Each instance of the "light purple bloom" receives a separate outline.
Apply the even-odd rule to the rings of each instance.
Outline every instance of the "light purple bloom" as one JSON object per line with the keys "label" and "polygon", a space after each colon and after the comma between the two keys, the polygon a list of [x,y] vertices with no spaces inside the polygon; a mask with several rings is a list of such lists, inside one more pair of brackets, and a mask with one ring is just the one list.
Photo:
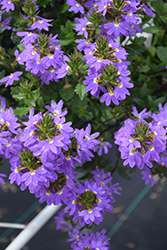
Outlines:
{"label": "light purple bloom", "polygon": [[82,12],[80,13],[84,14],[84,9],[81,4],[74,0],[67,0],[67,4],[71,6],[68,10],[69,11],[74,11],[74,13]]}
{"label": "light purple bloom", "polygon": [[47,31],[49,30],[48,26],[54,26],[48,23],[54,20],[52,19],[46,19],[39,16],[36,16],[36,20],[28,29],[28,30],[32,30],[37,29],[41,31],[43,29]]}
{"label": "light purple bloom", "polygon": [[34,43],[37,37],[39,37],[39,35],[35,33],[29,32],[25,31],[27,32],[17,32],[16,35],[18,36],[22,36],[20,37],[24,36],[20,42],[21,43],[27,44],[30,43]]}
{"label": "light purple bloom", "polygon": [[1,2],[2,6],[2,7],[0,8],[5,9],[6,12],[9,12],[9,10],[14,10],[14,5],[12,1],[10,0],[4,0]]}
{"label": "light purple bloom", "polygon": [[0,80],[0,82],[6,82],[5,88],[6,87],[9,85],[12,85],[14,81],[19,81],[19,77],[18,76],[22,75],[22,72],[18,71],[13,73],[12,73],[8,76],[5,77]]}
{"label": "light purple bloom", "polygon": [[141,170],[142,176],[143,174],[142,180],[145,180],[145,184],[148,185],[150,183],[152,187],[154,185],[154,181],[153,174],[152,174],[150,169],[148,167],[144,167],[146,168],[142,171]]}
{"label": "light purple bloom", "polygon": [[5,181],[2,179],[7,177],[5,174],[1,173],[0,173],[0,184],[5,184]]}

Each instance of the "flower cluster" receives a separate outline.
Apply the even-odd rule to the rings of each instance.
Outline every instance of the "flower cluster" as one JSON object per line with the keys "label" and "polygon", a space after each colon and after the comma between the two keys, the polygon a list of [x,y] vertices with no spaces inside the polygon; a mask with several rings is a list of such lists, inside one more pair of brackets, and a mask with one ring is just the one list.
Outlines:
{"label": "flower cluster", "polygon": [[[160,103],[159,106],[159,113],[153,113],[152,115],[144,109],[139,114],[134,106],[133,109],[133,114],[135,118],[133,120],[128,118],[125,122],[123,127],[115,133],[115,143],[119,145],[118,149],[121,153],[121,158],[125,160],[123,164],[125,165],[129,164],[132,169],[136,165],[140,169],[146,168],[142,172],[143,178],[146,182],[146,184],[150,183],[153,185],[154,182],[153,177],[156,173],[160,174],[163,173],[158,166],[154,168],[152,162],[156,162],[157,166],[161,165],[162,166],[166,165],[166,157],[163,155],[166,154],[166,128],[167,108],[166,110],[167,105],[165,103],[164,109]],[[151,118],[150,122],[146,121]]]}
{"label": "flower cluster", "polygon": [[[106,231],[104,228],[101,232],[93,233],[90,236],[90,233],[87,229],[84,234],[80,234],[82,233],[78,230],[82,228],[81,227],[79,224],[74,224],[71,220],[69,215],[70,214],[66,212],[66,213],[62,210],[61,209],[58,213],[58,215],[54,217],[56,224],[56,229],[58,230],[60,229],[68,232],[70,239],[67,241],[73,241],[73,243],[71,245],[72,249],[81,249],[81,250],[86,248],[93,249],[97,249],[103,250],[105,246],[105,250],[109,249],[109,243],[106,234],[105,236]],[[73,227],[72,225],[73,223]]]}
{"label": "flower cluster", "polygon": [[[93,151],[96,151],[100,142],[96,139],[100,133],[91,134],[91,128],[90,124],[84,129],[73,129],[70,122],[65,121],[66,110],[62,110],[63,104],[62,100],[56,103],[52,99],[51,106],[46,106],[47,112],[35,114],[33,108],[30,109],[30,113],[27,121],[18,123],[12,109],[7,109],[4,98],[1,98],[0,114],[1,128],[1,145],[1,157],[10,159],[11,169],[11,173],[9,177],[11,183],[15,183],[20,186],[21,190],[25,190],[28,186],[29,191],[35,195],[41,203],[46,201],[48,205],[61,203],[65,205],[66,217],[72,217],[73,223],[77,222],[80,226],[69,227],[69,231],[70,241],[74,241],[71,246],[80,244],[77,237],[81,240],[83,236],[80,232],[80,228],[86,225],[98,224],[102,221],[105,211],[112,211],[112,205],[115,201],[112,194],[118,194],[121,189],[118,183],[111,185],[111,174],[98,169],[92,171],[92,178],[78,184],[76,180],[75,164],[82,166],[83,162],[90,161],[93,156]],[[89,244],[98,244],[96,236],[90,236]],[[7,176],[0,173],[0,184],[4,183],[3,178]],[[61,224],[57,227],[61,228],[67,226],[63,221],[63,216]],[[102,233],[101,244],[104,237],[104,233]]]}
{"label": "flower cluster", "polygon": [[[83,242],[84,236],[79,232],[85,225],[90,226],[94,223],[98,225],[103,219],[104,211],[111,211],[112,209],[111,202],[112,204],[115,200],[112,195],[115,194],[119,195],[121,189],[118,183],[114,184],[108,184],[111,182],[112,178],[110,173],[104,174],[104,171],[97,168],[91,172],[92,177],[89,181],[87,180],[77,185],[73,191],[73,195],[70,201],[66,204],[65,211],[61,210],[57,216],[55,216],[56,229],[60,229],[64,230],[68,232],[70,239],[67,241],[73,241],[71,247],[75,249],[75,247],[79,247],[82,240],[82,244],[88,244],[87,247],[90,247],[92,236],[94,239],[93,233],[87,242]],[[105,244],[100,237],[98,244]],[[105,230],[102,232],[105,233]],[[97,233],[99,236],[101,235]],[[101,245],[98,246],[102,247]]]}
{"label": "flower cluster", "polygon": [[147,5],[141,5],[139,1],[102,1],[85,1],[81,4],[73,0],[68,0],[66,4],[70,5],[69,11],[73,11],[76,13],[80,12],[83,14],[86,10],[87,17],[77,18],[75,19],[76,23],[75,29],[78,35],[84,35],[85,39],[77,39],[75,43],[80,43],[77,47],[79,51],[84,50],[84,58],[87,65],[89,65],[88,75],[83,82],[88,87],[84,88],[86,92],[91,91],[91,94],[96,98],[100,96],[100,102],[105,102],[108,107],[112,101],[115,105],[119,105],[119,101],[126,99],[126,95],[130,95],[128,88],[132,88],[133,84],[129,82],[130,78],[127,76],[131,73],[127,69],[129,62],[126,61],[127,52],[117,43],[113,41],[122,35],[127,36],[135,36],[137,32],[142,32],[138,19],[139,19],[139,15],[137,13],[143,11],[148,15],[152,16],[153,14]]}
{"label": "flower cluster", "polygon": [[[24,129],[23,129],[19,138],[17,149],[10,157],[11,168],[12,172],[9,177],[12,184],[14,181],[19,185],[21,185],[21,191],[28,187],[31,193],[35,193],[36,198],[40,198],[40,202],[46,201],[49,205],[52,203],[57,204],[62,203],[67,204],[68,199],[73,196],[72,195],[75,183],[75,178],[76,174],[72,172],[77,162],[82,166],[83,161],[90,161],[93,156],[91,151],[95,151],[96,145],[98,145],[99,141],[95,139],[100,133],[90,134],[91,128],[89,123],[85,130],[83,129],[77,129],[73,130],[71,126],[71,122],[65,122],[65,116],[68,111],[62,111],[63,102],[62,100],[57,104],[53,101],[51,102],[51,106],[46,106],[48,112],[41,114],[43,113],[34,114],[34,109],[31,107],[28,121],[23,123]],[[8,125],[10,130],[11,122],[9,119],[10,125]],[[6,124],[6,120],[2,123]]]}
{"label": "flower cluster", "polygon": [[[57,44],[60,40],[56,39],[58,35],[52,36],[51,34],[48,36],[44,34],[37,34],[30,31],[25,31],[27,32],[17,32],[18,37],[19,36],[23,36],[23,39],[19,42],[24,44],[25,48],[21,53],[16,55],[16,59],[19,64],[21,64],[25,63],[26,69],[24,70],[29,71],[33,74],[32,75],[40,77],[41,81],[41,84],[45,84],[44,83],[48,85],[51,81],[58,81],[58,79],[62,77],[62,69],[64,65],[67,67],[65,61],[68,60],[68,57],[63,55],[63,53],[61,50],[61,46]],[[63,70],[67,73],[69,72],[68,67],[66,71],[66,69]],[[40,19],[36,22],[40,25],[39,20],[42,20]],[[48,20],[47,25],[48,23],[51,20]],[[33,26],[32,28],[38,28]]]}
{"label": "flower cluster", "polygon": [[[21,3],[22,7],[26,9],[26,5],[30,4],[30,8],[29,10],[32,17],[31,19],[29,15],[21,15],[22,21],[27,23],[27,29],[23,31],[20,31],[20,27],[16,33],[17,37],[23,37],[20,42],[23,46],[24,49],[22,49],[20,54],[18,50],[14,51],[15,60],[13,65],[17,63],[21,65],[25,65],[25,71],[31,72],[32,75],[40,78],[41,84],[49,84],[51,80],[56,82],[63,77],[69,72],[70,68],[65,62],[69,60],[67,56],[64,55],[59,44],[60,40],[56,39],[58,35],[47,35],[41,32],[43,30],[49,31],[49,26],[53,26],[49,23],[54,20],[43,18],[37,15],[38,7],[34,1],[28,3],[25,2]],[[1,4],[2,4],[2,9],[4,9],[0,14],[0,28],[10,29],[11,27],[7,25],[11,20],[11,17],[7,18],[1,22],[2,14],[10,10],[14,10],[14,3],[11,1],[7,1],[3,0]],[[0,82],[6,82],[5,87],[12,85],[14,81],[18,81],[20,79],[17,77],[24,73],[19,71],[11,74],[1,79]]]}
{"label": "flower cluster", "polygon": [[[109,243],[104,231],[90,234],[89,230],[83,231],[94,224],[98,225],[103,219],[105,211],[111,212],[115,194],[119,195],[121,188],[118,183],[113,184],[111,174],[92,166],[90,174],[91,178],[81,182],[77,177],[77,171],[85,162],[92,161],[95,151],[100,157],[104,151],[106,155],[112,146],[108,141],[103,141],[103,136],[98,140],[100,133],[91,133],[91,126],[88,122],[83,129],[72,128],[72,123],[66,121],[67,110],[63,110],[63,99],[56,103],[53,99],[50,106],[45,105],[46,111],[36,113],[35,107],[36,103],[28,102],[29,114],[20,120],[15,116],[12,108],[6,108],[5,100],[1,97],[0,116],[0,158],[9,159],[11,166],[10,183],[17,183],[22,191],[27,188],[41,203],[45,201],[48,205],[61,203],[65,207],[55,219],[57,224],[57,229],[66,228],[72,242],[71,247],[76,250],[98,250],[109,250]],[[128,69],[127,52],[117,41],[120,36],[136,36],[136,32],[141,32],[139,20],[142,11],[151,17],[153,14],[147,3],[143,4],[137,0],[129,1],[125,0],[117,1],[83,0],[79,3],[75,0],[66,0],[70,11],[81,14],[81,18],[77,14],[74,30],[81,39],[74,39],[77,44],[78,51],[68,57],[62,50],[57,34],[50,34],[49,29],[52,25],[53,19],[47,19],[38,15],[40,12],[35,0],[14,1],[0,0],[0,29],[11,30],[13,43],[18,43],[14,50],[14,62],[6,62],[5,50],[0,46],[0,59],[10,67],[10,74],[0,79],[0,83],[5,83],[5,87],[18,83],[22,86],[24,80],[33,92],[43,90],[41,85],[48,85],[58,81],[66,76],[74,73],[74,79],[85,85],[85,92],[90,91],[91,95],[103,102],[108,106],[112,103],[117,105],[130,94],[129,89],[133,87],[129,77],[130,73]],[[116,142],[119,146],[119,150],[125,165],[129,164],[132,169],[136,164],[139,169],[143,169],[142,174],[146,184],[154,184],[154,174],[167,174],[166,151],[166,137],[167,103],[164,108],[159,104],[159,113],[151,114],[145,110],[139,113],[133,108],[134,119],[127,119],[124,126],[115,134]],[[9,27],[13,20],[10,14],[13,10],[17,14],[20,10],[19,21]],[[12,95],[13,99],[23,100],[25,96],[19,93],[19,95]],[[0,173],[0,183],[4,184],[5,175]],[[28,97],[32,95],[31,91],[25,91]],[[71,89],[75,87],[75,92],[79,95],[77,87],[73,85]],[[153,161],[157,164],[154,168]],[[11,92],[15,92],[15,86]],[[147,117],[152,118],[150,122]]]}

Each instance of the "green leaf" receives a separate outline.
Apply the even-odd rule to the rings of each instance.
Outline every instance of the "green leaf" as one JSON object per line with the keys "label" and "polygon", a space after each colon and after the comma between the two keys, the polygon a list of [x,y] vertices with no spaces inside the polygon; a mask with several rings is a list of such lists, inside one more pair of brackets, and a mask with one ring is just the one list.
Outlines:
{"label": "green leaf", "polygon": [[45,109],[45,103],[42,97],[43,96],[40,96],[37,102],[38,106],[40,107],[40,111],[44,111]]}
{"label": "green leaf", "polygon": [[25,104],[29,105],[29,104],[34,107],[36,106],[36,105],[35,101],[33,97],[29,98],[24,100]]}
{"label": "green leaf", "polygon": [[38,0],[37,3],[39,6],[43,6],[48,4],[50,1],[51,0]]}
{"label": "green leaf", "polygon": [[16,100],[19,100],[26,99],[26,94],[22,93],[20,87],[11,87],[11,93],[12,97]]}
{"label": "green leaf", "polygon": [[151,68],[147,65],[143,65],[137,70],[140,72],[148,72],[150,69]]}
{"label": "green leaf", "polygon": [[21,53],[25,48],[23,44],[23,43],[19,44],[18,43],[17,48],[18,48]]}
{"label": "green leaf", "polygon": [[143,100],[142,99],[134,98],[133,97],[133,101],[139,105],[139,106],[143,107],[145,104]]}
{"label": "green leaf", "polygon": [[148,26],[150,27],[146,27],[143,31],[147,33],[156,34],[158,31],[159,33],[159,28],[155,26]]}
{"label": "green leaf", "polygon": [[33,96],[36,102],[39,98],[40,96],[40,88],[39,88],[36,90],[32,91],[33,95]]}
{"label": "green leaf", "polygon": [[5,69],[3,69],[0,73],[0,79],[2,79],[5,75]]}
{"label": "green leaf", "polygon": [[150,46],[147,50],[148,50],[150,54],[154,57],[156,53],[156,48],[154,46]]}
{"label": "green leaf", "polygon": [[148,100],[150,108],[152,108],[154,106],[154,102],[151,96],[149,94],[148,96]]}
{"label": "green leaf", "polygon": [[154,101],[154,105],[157,106],[160,102],[161,104],[165,102],[166,98],[165,97],[161,97],[159,98]]}
{"label": "green leaf", "polygon": [[152,2],[152,6],[157,14],[162,15],[165,9],[165,3],[161,0],[156,1],[158,0]]}
{"label": "green leaf", "polygon": [[86,97],[82,100],[81,101],[79,97],[76,93],[71,101],[71,105],[73,109],[77,112],[78,112],[78,109],[85,108],[86,110],[87,106],[87,97]]}
{"label": "green leaf", "polygon": [[69,39],[65,40],[62,40],[58,43],[63,46],[67,46],[68,45],[74,41],[74,39]]}
{"label": "green leaf", "polygon": [[123,178],[129,180],[131,180],[131,177],[128,175],[126,171],[127,171],[127,168],[125,167],[119,167],[118,170],[119,175]]}
{"label": "green leaf", "polygon": [[13,110],[14,115],[22,116],[27,114],[29,112],[30,108],[31,107],[21,107]]}
{"label": "green leaf", "polygon": [[64,89],[64,88],[60,90],[60,94],[61,98],[67,101],[71,99],[73,97],[74,93],[74,89],[72,87],[68,87],[70,88]]}
{"label": "green leaf", "polygon": [[166,65],[167,65],[167,49],[164,47],[158,47],[157,50],[157,54],[160,60]]}
{"label": "green leaf", "polygon": [[78,83],[75,89],[75,91],[79,96],[82,101],[87,93],[86,91],[85,93],[85,85],[81,83]]}
{"label": "green leaf", "polygon": [[69,8],[69,4],[68,6],[65,2],[61,8],[60,13],[65,13]]}

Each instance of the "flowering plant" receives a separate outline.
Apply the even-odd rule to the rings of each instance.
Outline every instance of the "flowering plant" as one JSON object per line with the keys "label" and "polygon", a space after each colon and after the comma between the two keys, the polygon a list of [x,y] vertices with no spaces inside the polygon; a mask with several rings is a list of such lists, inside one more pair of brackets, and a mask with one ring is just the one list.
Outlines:
{"label": "flowering plant", "polygon": [[[118,171],[120,175],[128,179],[126,164],[132,169],[136,166],[140,169],[146,184],[154,185],[154,175],[167,176],[166,136],[167,104],[163,105],[166,100],[166,81],[167,73],[165,68],[167,64],[166,35],[167,25],[166,4],[162,1],[116,0],[106,1],[92,0],[66,0],[61,6],[59,1],[13,0],[0,0],[0,31],[1,35],[0,58],[0,82],[1,94],[0,117],[0,159],[9,159],[12,171],[8,177],[11,183],[15,182],[23,190],[28,189],[41,203],[46,201],[48,205],[61,203],[64,207],[55,218],[58,230],[65,226],[67,227],[72,249],[109,250],[109,243],[104,230],[91,234],[91,225],[98,225],[103,219],[105,211],[111,212],[115,201],[115,194],[120,195],[121,185],[113,182],[114,171]],[[122,152],[114,162],[104,161],[103,154],[110,152],[114,155],[116,146],[113,145],[118,145],[118,151]],[[152,34],[152,44],[148,45],[146,38],[142,35],[143,29],[147,34]],[[5,173],[0,173],[0,183],[4,184]]]}

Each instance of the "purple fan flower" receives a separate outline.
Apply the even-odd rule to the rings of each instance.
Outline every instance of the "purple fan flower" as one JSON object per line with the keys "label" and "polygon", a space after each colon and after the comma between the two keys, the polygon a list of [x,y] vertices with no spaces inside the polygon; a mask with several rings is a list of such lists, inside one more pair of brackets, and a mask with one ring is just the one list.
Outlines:
{"label": "purple fan flower", "polygon": [[106,235],[105,236],[106,231],[104,228],[101,232],[97,232],[90,234],[88,230],[85,231],[85,235],[79,234],[79,236],[76,241],[73,242],[71,246],[72,248],[72,249],[76,250],[91,249],[107,250],[111,249],[109,247],[109,240]]}
{"label": "purple fan flower", "polygon": [[86,39],[88,38],[88,33],[86,29],[86,26],[90,24],[93,24],[85,17],[83,18],[75,18],[75,21],[78,23],[76,24],[74,29],[77,31],[80,31],[76,34],[78,35],[82,35],[83,33]]}
{"label": "purple fan flower", "polygon": [[19,64],[24,65],[24,63],[20,56],[19,51],[17,50],[15,50],[14,54],[16,58],[16,60]]}
{"label": "purple fan flower", "polygon": [[104,23],[104,27],[106,30],[108,35],[110,35],[114,38],[118,38],[119,36],[123,34],[124,36],[128,36],[128,31],[130,28],[129,24],[126,22],[122,20],[119,22],[112,22],[105,24]]}
{"label": "purple fan flower", "polygon": [[[115,133],[115,137],[116,139],[115,143],[119,145],[119,150],[121,153],[121,158],[126,160],[124,161],[124,165],[129,164],[133,168],[136,164],[139,169],[143,168],[145,163],[148,167],[152,167],[152,163],[149,160],[159,162],[159,154],[164,151],[166,147],[166,143],[165,132],[164,128],[153,121],[148,124],[144,119],[140,119],[136,121],[131,120],[127,119],[124,126],[120,130]],[[146,113],[146,109],[139,113],[137,111],[135,108],[133,108],[134,114],[141,117],[147,117],[149,113]]]}
{"label": "purple fan flower", "polygon": [[48,105],[44,107],[51,112],[55,116],[61,117],[66,115],[67,113],[67,111],[63,111],[62,113],[63,101],[64,100],[60,100],[56,105],[56,103],[53,99],[51,102],[51,106]]}
{"label": "purple fan flower", "polygon": [[41,60],[39,55],[37,55],[35,59],[31,59],[26,62],[26,71],[30,71],[31,69],[31,73],[35,75],[39,74],[43,74],[45,71],[45,66],[42,62],[42,60]]}
{"label": "purple fan flower", "polygon": [[154,14],[150,8],[148,8],[148,6],[144,4],[142,5],[140,10],[144,12],[145,13],[150,16],[154,16]]}
{"label": "purple fan flower", "polygon": [[143,120],[143,119],[147,118],[152,114],[150,112],[146,112],[147,109],[146,108],[139,113],[136,108],[135,106],[132,107],[133,113],[133,114],[136,118],[137,116],[137,119]]}
{"label": "purple fan flower", "polygon": [[142,176],[143,174],[142,180],[145,180],[145,184],[148,185],[150,183],[152,187],[154,185],[154,181],[153,174],[152,174],[150,169],[148,167],[144,167],[146,168],[142,171],[141,170]]}
{"label": "purple fan flower", "polygon": [[6,105],[5,98],[0,96],[1,98],[0,102],[1,102],[0,108],[0,112],[5,111],[6,111]]}
{"label": "purple fan flower", "polygon": [[39,35],[35,33],[29,32],[25,31],[27,32],[17,32],[16,35],[18,36],[22,36],[20,37],[24,36],[24,38],[19,42],[22,43],[26,44],[30,43],[34,43],[37,37],[39,37]]}
{"label": "purple fan flower", "polygon": [[5,174],[1,173],[0,173],[0,184],[5,184],[5,181],[2,179],[7,177]]}
{"label": "purple fan flower", "polygon": [[52,19],[48,19],[37,16],[36,15],[36,19],[37,21],[32,24],[28,29],[29,30],[33,30],[37,29],[41,31],[43,29],[48,31],[49,30],[48,26],[54,26],[48,22],[50,22],[54,20]]}
{"label": "purple fan flower", "polygon": [[74,0],[67,0],[67,4],[71,6],[68,10],[68,11],[72,12],[70,11],[74,11],[74,13],[82,12],[80,13],[84,14],[84,9],[81,4]]}
{"label": "purple fan flower", "polygon": [[48,26],[54,26],[48,23],[54,20],[52,19],[47,19],[37,16],[36,17],[37,22],[36,20],[28,29],[29,30],[33,30],[37,29],[41,31],[43,29],[47,31],[49,30]]}
{"label": "purple fan flower", "polygon": [[0,8],[5,9],[6,12],[9,12],[9,10],[14,10],[15,7],[14,6],[13,2],[10,0],[4,0],[1,2],[2,6],[2,7]]}
{"label": "purple fan flower", "polygon": [[105,155],[106,153],[107,155],[109,150],[107,149],[112,147],[111,143],[107,142],[109,141],[102,141],[104,140],[100,141],[100,146],[99,144],[96,148],[96,151],[98,151],[98,155],[101,156],[103,153],[104,150]]}
{"label": "purple fan flower", "polygon": [[109,106],[111,102],[112,101],[115,105],[119,105],[118,99],[117,99],[112,91],[111,91],[109,92],[108,92],[102,95],[101,99],[100,100],[101,103],[105,102],[107,107],[108,106]]}
{"label": "purple fan flower", "polygon": [[5,77],[0,80],[0,82],[6,82],[5,88],[6,87],[9,85],[12,85],[14,81],[19,81],[19,77],[18,76],[22,75],[23,72],[21,72],[17,71],[17,72],[12,73],[8,76]]}
{"label": "purple fan flower", "polygon": [[86,181],[82,184],[78,184],[76,191],[77,197],[73,196],[72,200],[71,201],[71,205],[70,202],[66,208],[66,210],[67,210],[71,209],[70,214],[70,215],[74,215],[73,221],[79,221],[80,225],[84,225],[84,223],[88,224],[92,224],[93,222],[98,225],[103,219],[104,210],[108,211],[112,211],[112,207],[110,204],[110,199],[107,198],[107,193],[103,188],[103,187],[98,186],[96,182],[92,181],[84,180]]}
{"label": "purple fan flower", "polygon": [[0,29],[3,29],[4,28],[8,30],[12,28],[11,27],[7,25],[10,21],[11,19],[11,17],[7,18],[3,21],[1,22],[0,23]]}

